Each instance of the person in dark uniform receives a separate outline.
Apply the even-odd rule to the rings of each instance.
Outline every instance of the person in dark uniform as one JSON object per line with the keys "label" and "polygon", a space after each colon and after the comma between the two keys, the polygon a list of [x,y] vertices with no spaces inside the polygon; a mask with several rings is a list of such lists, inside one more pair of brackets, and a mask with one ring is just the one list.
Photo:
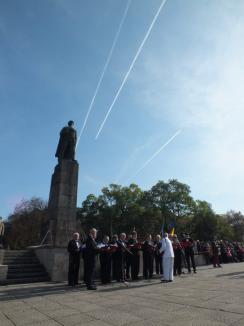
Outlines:
{"label": "person in dark uniform", "polygon": [[78,284],[78,279],[80,263],[81,243],[79,239],[80,238],[79,233],[74,233],[73,235],[73,239],[69,241],[68,245],[69,259],[68,279],[68,285],[70,286],[74,286]]}
{"label": "person in dark uniform", "polygon": [[162,261],[162,254],[160,253],[161,243],[161,237],[160,235],[156,235],[156,238],[154,242],[155,249],[154,253],[155,265],[156,273],[157,275],[161,275],[163,274]]}
{"label": "person in dark uniform", "polygon": [[111,255],[109,242],[109,238],[108,236],[104,236],[101,249],[100,250],[100,261],[101,271],[100,269],[101,275],[101,282],[102,284],[106,284],[111,282]]}
{"label": "person in dark uniform", "polygon": [[126,244],[126,235],[125,233],[121,233],[118,241],[117,242],[117,250],[116,255],[117,253],[116,260],[117,265],[116,268],[116,273],[115,277],[117,282],[124,282],[125,280],[125,262]]}
{"label": "person in dark uniform", "polygon": [[191,273],[190,259],[191,259],[192,267],[195,274],[196,272],[196,268],[194,256],[194,248],[193,250],[194,245],[193,240],[189,237],[189,233],[188,235],[187,233],[181,244],[184,249],[186,262],[187,264],[188,273]]}
{"label": "person in dark uniform", "polygon": [[130,245],[130,252],[134,255],[132,256],[131,257],[131,276],[132,280],[137,280],[140,278],[138,278],[140,262],[140,255],[139,251],[141,250],[141,245],[137,240],[137,232],[135,231],[132,232],[132,237]]}
{"label": "person in dark uniform", "polygon": [[118,243],[117,245],[118,239],[118,235],[116,234],[114,234],[111,239],[110,244],[111,257],[112,271],[112,278],[113,280],[117,280],[118,270],[118,262],[119,258],[118,251]]}
{"label": "person in dark uniform", "polygon": [[211,245],[212,249],[213,259],[213,266],[214,268],[219,267],[223,267],[220,265],[220,261],[219,256],[221,255],[221,251],[220,246],[218,242],[218,241],[214,240],[216,241],[212,241]]}
{"label": "person in dark uniform", "polygon": [[[126,266],[126,279],[129,280],[131,279],[131,271],[132,255],[131,256],[130,252],[127,251],[125,254]],[[132,237],[132,234],[130,234],[127,239],[126,244],[127,248],[131,247],[130,246],[131,241]]]}
{"label": "person in dark uniform", "polygon": [[153,275],[153,268],[154,252],[154,248],[155,250],[154,244],[152,241],[152,239],[151,234],[149,234],[144,242],[142,246],[143,258],[143,275],[145,279],[151,279]]}
{"label": "person in dark uniform", "polygon": [[173,237],[173,244],[172,242],[174,253],[174,276],[183,274],[182,273],[182,247],[178,238],[176,234]]}
{"label": "person in dark uniform", "polygon": [[84,257],[84,265],[85,271],[84,269],[85,281],[88,290],[96,290],[97,288],[94,281],[94,277],[96,264],[96,254],[97,256],[99,250],[96,243],[95,238],[96,240],[97,230],[93,227],[90,231],[85,244]]}

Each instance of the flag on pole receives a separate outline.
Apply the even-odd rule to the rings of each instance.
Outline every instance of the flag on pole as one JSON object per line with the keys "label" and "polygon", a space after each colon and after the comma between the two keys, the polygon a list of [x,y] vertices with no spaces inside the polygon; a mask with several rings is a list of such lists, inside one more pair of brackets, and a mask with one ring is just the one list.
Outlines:
{"label": "flag on pole", "polygon": [[175,231],[175,222],[173,221],[171,221],[169,225],[168,232],[171,236],[173,236]]}

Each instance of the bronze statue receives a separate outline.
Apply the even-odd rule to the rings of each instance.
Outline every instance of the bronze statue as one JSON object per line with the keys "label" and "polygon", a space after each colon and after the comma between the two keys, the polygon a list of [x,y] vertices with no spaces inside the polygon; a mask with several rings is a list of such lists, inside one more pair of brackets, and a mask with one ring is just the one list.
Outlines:
{"label": "bronze statue", "polygon": [[57,157],[59,162],[63,159],[68,160],[75,160],[75,149],[76,145],[77,137],[76,131],[74,127],[74,121],[69,121],[67,126],[63,127],[60,133],[60,137],[55,157]]}

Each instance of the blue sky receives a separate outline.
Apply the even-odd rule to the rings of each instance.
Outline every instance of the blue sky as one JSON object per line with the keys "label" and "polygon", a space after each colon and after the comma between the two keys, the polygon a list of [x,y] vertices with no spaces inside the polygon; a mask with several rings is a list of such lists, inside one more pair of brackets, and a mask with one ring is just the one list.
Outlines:
{"label": "blue sky", "polygon": [[[99,138],[95,141],[97,131],[162,0],[132,0],[127,16],[110,63],[77,150],[77,159],[80,165],[79,180],[78,207],[89,193],[99,194],[101,188],[114,182],[127,186],[130,179],[144,189],[148,189],[159,180],[175,178],[190,185],[194,199],[209,200],[216,212],[223,213],[230,209],[244,211],[244,153],[242,149],[244,141],[244,41],[244,2],[224,0],[168,0],[165,5],[109,117]],[[51,176],[56,163],[55,154],[60,129],[72,118],[75,122],[79,133],[93,94],[127,3],[127,0],[23,0],[0,1],[0,108],[1,112],[0,131],[1,146],[0,159],[0,216],[6,217],[21,199],[36,196],[48,199]],[[133,178],[137,170],[180,128],[181,133],[149,164]]]}

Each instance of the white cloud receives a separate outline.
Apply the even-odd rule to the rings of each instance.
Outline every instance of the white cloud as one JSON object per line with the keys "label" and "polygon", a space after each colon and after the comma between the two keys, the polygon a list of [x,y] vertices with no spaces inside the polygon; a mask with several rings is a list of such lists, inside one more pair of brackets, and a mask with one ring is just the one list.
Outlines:
{"label": "white cloud", "polygon": [[[235,191],[244,193],[242,183],[244,176],[244,153],[243,149],[244,139],[244,37],[244,23],[242,18],[244,11],[244,6],[240,6],[240,13],[223,0],[224,6],[220,11],[222,24],[216,25],[216,29],[207,30],[203,33],[204,41],[209,46],[204,53],[200,53],[198,49],[192,48],[191,52],[184,55],[180,53],[177,61],[162,62],[162,53],[150,52],[144,62],[143,71],[134,73],[133,80],[135,87],[137,87],[136,100],[146,110],[152,119],[161,120],[163,124],[169,121],[172,126],[185,129],[188,133],[192,133],[192,137],[198,144],[195,157],[198,162],[191,162],[191,164],[200,164],[206,167],[201,172],[207,191],[215,196]],[[219,26],[224,26],[224,29],[219,29]],[[235,188],[231,187],[235,183]]]}

